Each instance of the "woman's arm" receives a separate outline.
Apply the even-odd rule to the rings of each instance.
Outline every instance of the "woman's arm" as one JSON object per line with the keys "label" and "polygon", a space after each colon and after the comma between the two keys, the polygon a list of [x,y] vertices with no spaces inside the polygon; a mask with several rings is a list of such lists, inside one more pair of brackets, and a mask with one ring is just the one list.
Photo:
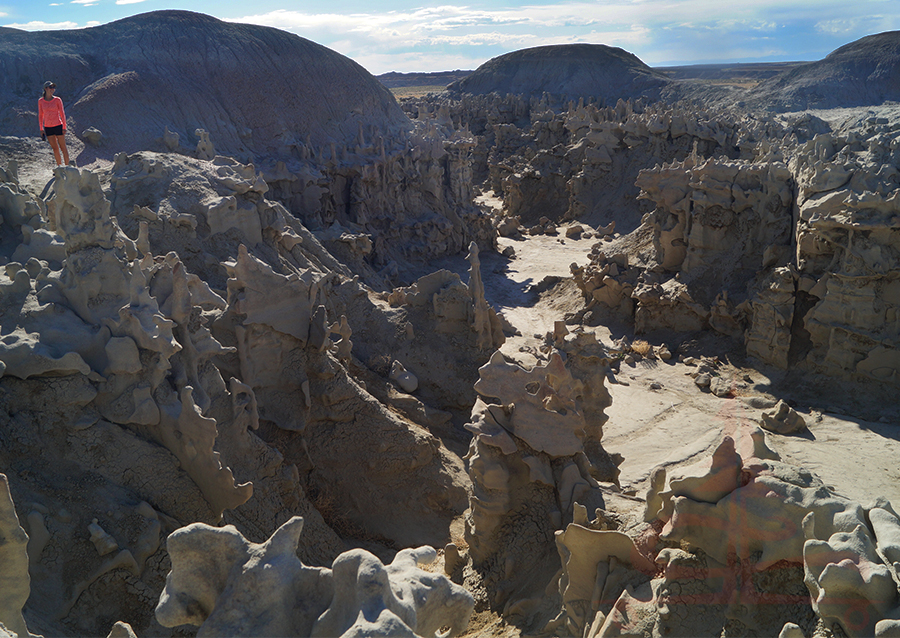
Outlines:
{"label": "woman's arm", "polygon": [[67,125],[66,118],[63,105],[62,99],[58,97],[55,99],[59,100],[58,104],[63,128],[63,132],[65,133],[67,129]]}

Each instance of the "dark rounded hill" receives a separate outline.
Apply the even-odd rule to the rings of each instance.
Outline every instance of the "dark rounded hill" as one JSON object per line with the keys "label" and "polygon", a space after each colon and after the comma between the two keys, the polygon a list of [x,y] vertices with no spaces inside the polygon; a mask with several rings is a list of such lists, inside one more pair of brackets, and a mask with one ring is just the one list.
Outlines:
{"label": "dark rounded hill", "polygon": [[595,97],[613,105],[619,99],[636,98],[642,96],[658,100],[661,89],[669,82],[664,76],[650,68],[634,55],[622,49],[598,44],[572,44],[543,46],[515,51],[489,60],[467,77],[450,85],[447,90],[452,93],[485,94],[491,93],[524,95],[538,97],[546,93],[571,99]]}
{"label": "dark rounded hill", "polygon": [[101,130],[111,149],[130,151],[157,147],[165,127],[179,134],[183,146],[196,145],[195,128],[207,129],[218,152],[240,155],[276,154],[308,139],[315,146],[351,142],[358,134],[360,125],[385,131],[410,125],[390,92],[360,65],[325,47],[275,28],[224,22],[206,15],[184,11],[160,11],[142,14],[97,27],[67,31],[31,32],[3,28],[0,36],[0,134],[38,135],[37,102],[45,79],[55,80],[73,131],[78,134],[90,126]]}
{"label": "dark rounded hill", "polygon": [[888,101],[900,101],[900,31],[891,31],[865,37],[837,49],[821,60],[798,66],[761,83],[748,94],[747,105],[768,107],[780,111],[878,105]]}

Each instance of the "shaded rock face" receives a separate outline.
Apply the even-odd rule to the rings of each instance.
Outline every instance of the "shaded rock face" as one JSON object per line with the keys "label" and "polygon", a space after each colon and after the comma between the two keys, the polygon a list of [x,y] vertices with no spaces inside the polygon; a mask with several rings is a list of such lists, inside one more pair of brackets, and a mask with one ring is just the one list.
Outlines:
{"label": "shaded rock face", "polygon": [[889,100],[900,100],[900,31],[892,31],[865,37],[837,49],[821,60],[796,67],[760,84],[753,91],[756,97],[746,102],[753,105],[767,105],[778,110],[801,110],[809,108],[832,108],[882,104]]}
{"label": "shaded rock face", "polygon": [[[388,336],[407,332],[387,305],[361,285],[286,208],[266,198],[267,186],[253,167],[225,158],[211,161],[147,152],[119,156],[104,172],[59,167],[47,200],[34,196],[19,182],[16,162],[0,170],[0,211],[2,218],[0,305],[4,338],[0,353],[0,465],[21,508],[17,515],[29,539],[31,601],[24,613],[47,623],[31,628],[47,635],[107,635],[110,618],[128,617],[137,633],[160,633],[151,611],[169,565],[161,540],[181,524],[222,521],[237,526],[244,537],[260,543],[292,515],[303,516],[311,541],[298,549],[305,565],[330,565],[344,547],[332,524],[346,535],[362,535],[400,546],[444,543],[450,522],[466,509],[466,479],[462,462],[411,418],[444,413],[419,403],[403,417],[366,390],[388,384],[355,360],[361,349],[329,339],[329,327],[367,343],[368,357],[386,356],[392,343],[367,339],[377,326]],[[10,627],[28,595],[0,587],[0,621]],[[0,543],[16,530],[6,509],[0,504]],[[22,570],[6,566],[0,550],[0,577]]]}
{"label": "shaded rock face", "polygon": [[545,93],[578,97],[598,97],[614,103],[618,99],[635,98],[641,96],[658,98],[660,89],[669,82],[664,76],[654,71],[635,56],[619,48],[592,44],[575,44],[571,45],[555,45],[525,49],[491,59],[469,76],[450,85],[447,89],[452,93],[485,94],[495,92],[503,95],[508,93],[539,97]]}
{"label": "shaded rock face", "polygon": [[90,29],[29,33],[9,29],[0,32],[0,64],[5,68],[0,86],[5,117],[0,122],[0,132],[16,135],[36,133],[36,104],[43,80],[53,78],[65,103],[71,129],[78,134],[91,126],[100,130],[115,150],[156,149],[166,127],[178,134],[182,144],[191,149],[197,142],[195,131],[200,127],[209,133],[219,152],[241,155],[267,153],[285,145],[286,130],[301,143],[316,146],[349,142],[362,127],[384,131],[409,125],[389,91],[358,64],[318,44],[272,28],[223,22],[208,16],[184,11],[162,11],[143,14]]}

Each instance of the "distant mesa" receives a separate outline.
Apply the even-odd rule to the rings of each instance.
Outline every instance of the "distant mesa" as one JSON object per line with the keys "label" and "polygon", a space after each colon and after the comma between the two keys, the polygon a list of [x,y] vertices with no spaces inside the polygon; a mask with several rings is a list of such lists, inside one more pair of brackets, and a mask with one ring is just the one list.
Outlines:
{"label": "distant mesa", "polygon": [[759,84],[752,92],[747,106],[764,106],[781,111],[879,105],[889,101],[900,101],[900,31],[892,31],[864,37],[837,49],[821,60],[797,66]]}
{"label": "distant mesa", "polygon": [[386,131],[410,125],[390,92],[359,64],[321,45],[275,28],[224,22],[203,14],[184,11],[161,11],[142,14],[97,27],[75,30],[36,32],[0,29],[0,135],[36,135],[36,104],[44,79],[54,79],[76,133],[94,126],[118,150],[154,149],[166,126],[177,133],[185,146],[196,144],[195,129],[204,128],[218,151],[238,156],[276,153],[308,138],[315,147],[332,142],[345,145],[357,137],[360,126]]}
{"label": "distant mesa", "polygon": [[622,49],[599,44],[572,44],[544,46],[520,50],[494,58],[482,65],[469,76],[450,85],[447,90],[452,93],[483,94],[492,93],[521,95],[539,97],[545,93],[572,98],[591,97],[613,104],[619,99],[644,97],[655,100],[660,98],[661,90],[670,82],[664,75],[652,69],[634,55]]}
{"label": "distant mesa", "polygon": [[[839,48],[823,59],[815,62],[730,65],[702,65],[653,69],[632,54],[621,49],[598,44],[553,45],[520,50],[491,59],[468,76],[449,85],[447,91],[454,95],[513,94],[538,97],[545,93],[566,98],[594,98],[611,105],[620,98],[674,101],[686,97],[699,102],[728,107],[740,101],[746,108],[784,111],[878,105],[888,102],[900,102],[900,30],[865,37]],[[736,84],[736,78],[757,85],[747,90],[717,85],[724,79]]]}
{"label": "distant mesa", "polygon": [[422,73],[405,73],[391,72],[378,75],[377,78],[383,85],[391,89],[398,89],[410,87],[427,87],[440,86],[444,87],[455,81],[465,78],[473,72],[472,70],[455,70],[453,71]]}

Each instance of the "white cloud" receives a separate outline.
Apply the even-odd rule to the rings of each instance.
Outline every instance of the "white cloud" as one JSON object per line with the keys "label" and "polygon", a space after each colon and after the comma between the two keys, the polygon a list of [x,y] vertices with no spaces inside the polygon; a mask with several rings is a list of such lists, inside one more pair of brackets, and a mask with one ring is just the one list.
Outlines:
{"label": "white cloud", "polygon": [[866,34],[895,30],[900,26],[900,17],[887,15],[873,15],[869,16],[861,16],[845,17],[837,19],[823,20],[816,22],[815,27],[816,31],[827,35],[840,36],[862,32]]}
{"label": "white cloud", "polygon": [[116,5],[124,5],[135,4],[145,1],[143,0],[116,0]]}
{"label": "white cloud", "polygon": [[516,49],[556,43],[589,42],[622,47],[651,64],[688,61],[736,60],[746,53],[752,60],[784,55],[789,59],[816,59],[808,53],[813,48],[827,52],[834,39],[813,36],[817,33],[847,41],[869,33],[900,28],[900,17],[894,18],[886,1],[869,0],[867,12],[843,0],[742,0],[739,4],[714,0],[576,0],[569,2],[498,7],[456,5],[404,8],[388,11],[373,10],[346,14],[285,10],[242,16],[231,21],[277,27],[318,42],[353,58],[377,74],[420,62],[426,67],[404,69],[416,71],[446,69],[447,61],[482,61]]}
{"label": "white cloud", "polygon": [[73,4],[77,4],[85,6],[93,6],[97,4],[98,0],[71,0],[72,5]]}
{"label": "white cloud", "polygon": [[69,21],[53,23],[49,23],[40,21],[32,21],[25,23],[15,23],[2,25],[6,27],[31,31],[58,30],[73,29],[80,27],[77,23]]}
{"label": "white cloud", "polygon": [[829,20],[821,21],[815,24],[815,30],[833,35],[838,35],[851,32],[858,28],[858,19],[849,18],[851,19]]}

